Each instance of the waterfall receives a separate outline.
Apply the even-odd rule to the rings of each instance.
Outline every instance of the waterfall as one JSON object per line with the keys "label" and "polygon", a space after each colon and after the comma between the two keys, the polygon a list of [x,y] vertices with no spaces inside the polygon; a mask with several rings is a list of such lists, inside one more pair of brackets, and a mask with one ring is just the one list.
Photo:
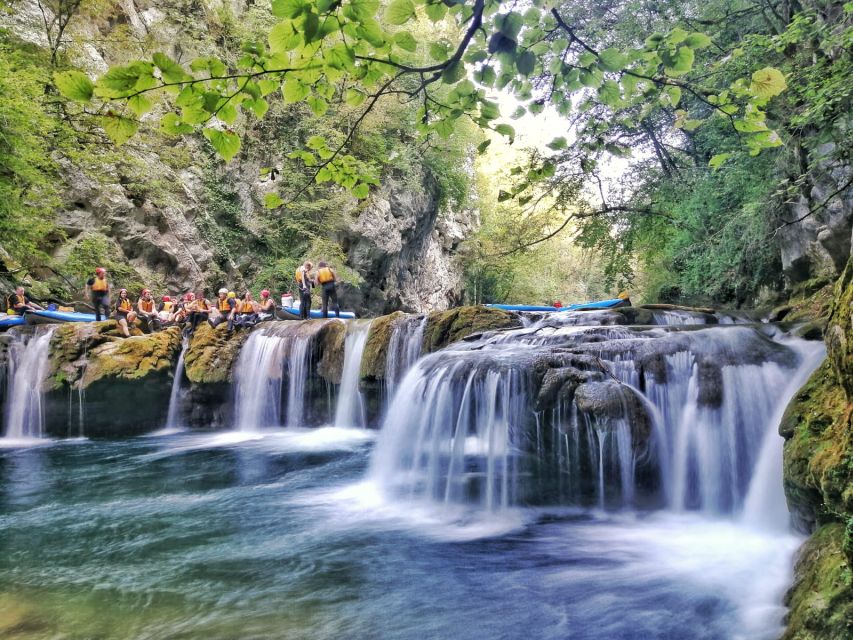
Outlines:
{"label": "waterfall", "polygon": [[370,321],[353,321],[348,324],[342,375],[335,416],[335,427],[366,427],[366,420],[364,399],[359,387],[361,362],[371,323]]}
{"label": "waterfall", "polygon": [[185,337],[182,344],[182,348],[177,362],[172,384],[169,402],[167,419],[165,427],[168,430],[179,429],[182,415],[182,403],[181,390],[184,374],[184,369],[185,355],[189,345],[189,339]]}
{"label": "waterfall", "polygon": [[43,401],[42,386],[49,367],[48,357],[51,338],[56,328],[56,324],[38,328],[29,338],[21,334],[9,347],[8,384],[4,421],[4,438],[17,440],[42,438],[44,434],[45,411]]}
{"label": "waterfall", "polygon": [[388,397],[392,396],[395,388],[405,374],[419,358],[422,350],[424,332],[427,322],[427,316],[402,317],[393,323],[392,334],[388,344],[385,373],[385,384]]}
{"label": "waterfall", "polygon": [[[389,496],[404,499],[419,497],[444,503],[459,502],[493,511],[514,504],[576,504],[606,508],[664,507],[676,511],[701,511],[713,515],[785,510],[780,488],[781,440],[776,433],[783,408],[822,358],[822,345],[774,334],[773,329],[742,325],[690,329],[610,327],[527,327],[460,344],[422,358],[403,379],[391,403],[371,463],[371,477]],[[540,413],[534,404],[545,384],[538,370],[565,376],[564,390],[553,409]]]}
{"label": "waterfall", "polygon": [[[310,367],[310,360],[313,335],[305,335],[301,323],[284,321],[268,323],[252,331],[241,351],[235,367],[236,427],[238,431],[256,431],[263,428],[287,426],[291,427],[304,426],[306,383]],[[285,379],[287,392],[285,406],[282,412],[282,395]]]}

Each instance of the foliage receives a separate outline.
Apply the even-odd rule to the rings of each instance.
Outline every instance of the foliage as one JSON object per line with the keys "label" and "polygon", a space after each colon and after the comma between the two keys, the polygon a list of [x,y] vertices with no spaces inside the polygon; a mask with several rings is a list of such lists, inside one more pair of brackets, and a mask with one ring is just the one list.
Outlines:
{"label": "foliage", "polygon": [[[148,282],[131,266],[125,261],[121,250],[114,241],[99,233],[86,233],[75,241],[68,256],[63,265],[64,272],[74,279],[74,283],[80,288],[76,291],[67,292],[73,295],[81,293],[86,281],[93,275],[95,268],[100,267],[107,269],[109,278],[114,288],[127,288],[132,297],[138,295],[145,286],[157,288],[159,283]],[[162,288],[162,282],[158,287]]]}

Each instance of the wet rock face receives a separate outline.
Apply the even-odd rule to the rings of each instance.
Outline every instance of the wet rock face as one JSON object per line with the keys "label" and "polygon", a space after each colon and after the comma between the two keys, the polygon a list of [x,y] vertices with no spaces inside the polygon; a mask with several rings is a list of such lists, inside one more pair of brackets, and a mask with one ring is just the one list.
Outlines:
{"label": "wet rock face", "polygon": [[117,336],[118,331],[115,321],[97,323],[70,323],[58,327],[51,341],[50,370],[45,384],[46,430],[49,435],[61,437],[82,434],[92,437],[120,437],[147,432],[162,427],[168,412],[168,400],[172,376],[180,349],[181,340],[179,330],[174,328],[157,333],[123,338]]}
{"label": "wet rock face", "polygon": [[438,312],[429,314],[424,334],[424,342],[423,353],[430,353],[473,335],[498,330],[521,327],[521,322],[517,315],[503,310],[480,306],[465,306],[442,312]]}

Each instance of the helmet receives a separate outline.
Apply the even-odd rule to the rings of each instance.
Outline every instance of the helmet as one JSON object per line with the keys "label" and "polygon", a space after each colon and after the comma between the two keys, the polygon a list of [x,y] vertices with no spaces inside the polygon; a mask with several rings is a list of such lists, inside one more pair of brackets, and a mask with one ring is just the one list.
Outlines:
{"label": "helmet", "polygon": [[223,295],[227,295],[228,292],[226,288],[221,288],[218,290],[218,294]]}
{"label": "helmet", "polygon": [[163,295],[162,297],[162,301],[167,302],[171,302],[171,297],[168,295]]}
{"label": "helmet", "polygon": [[270,291],[267,289],[265,289],[260,292],[260,295],[265,298],[270,296]]}
{"label": "helmet", "polygon": [[125,294],[127,293],[127,289],[125,288],[121,288],[119,291],[119,293],[120,295],[124,293]]}
{"label": "helmet", "polygon": [[103,267],[99,267],[95,269],[96,276],[97,275],[105,275],[106,271]]}
{"label": "helmet", "polygon": [[227,295],[229,299],[230,298],[236,298],[236,295],[234,291],[229,291]]}
{"label": "helmet", "polygon": [[141,293],[144,297],[144,295],[149,295],[151,294],[151,290],[147,288],[144,288]]}

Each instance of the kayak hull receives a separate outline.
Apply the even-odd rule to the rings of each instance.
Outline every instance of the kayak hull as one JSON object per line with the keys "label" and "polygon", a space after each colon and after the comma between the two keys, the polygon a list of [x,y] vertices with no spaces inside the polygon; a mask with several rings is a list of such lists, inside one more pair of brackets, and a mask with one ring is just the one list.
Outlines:
{"label": "kayak hull", "polygon": [[21,316],[16,316],[3,314],[0,318],[0,331],[8,329],[16,326],[20,326],[25,324],[25,319]]}
{"label": "kayak hull", "polygon": [[486,307],[499,309],[509,311],[554,312],[576,311],[610,309],[620,307],[631,306],[630,299],[617,298],[607,300],[584,303],[574,304],[563,307],[528,305],[490,304],[485,305]]}
{"label": "kayak hull", "polygon": [[[281,320],[301,320],[299,309],[283,307],[276,309],[276,317]],[[310,312],[310,319],[322,319],[323,315],[321,310],[313,309]],[[355,319],[356,317],[353,312],[341,311],[340,314],[340,319]],[[329,312],[329,318],[336,318],[334,312]]]}
{"label": "kayak hull", "polygon": [[558,307],[548,306],[526,305],[493,304],[485,304],[486,307],[509,311],[520,311],[543,312],[552,312],[559,311]]}
{"label": "kayak hull", "polygon": [[93,314],[89,314],[73,312],[64,312],[56,311],[41,310],[37,311],[29,311],[24,315],[26,323],[32,325],[57,323],[74,322],[95,322],[97,317]]}

